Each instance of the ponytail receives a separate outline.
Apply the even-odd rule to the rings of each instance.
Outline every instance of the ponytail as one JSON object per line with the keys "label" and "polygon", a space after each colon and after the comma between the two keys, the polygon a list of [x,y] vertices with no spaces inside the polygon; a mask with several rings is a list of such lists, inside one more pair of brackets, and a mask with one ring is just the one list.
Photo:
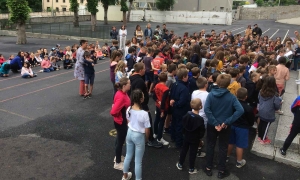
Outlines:
{"label": "ponytail", "polygon": [[120,82],[115,83],[115,88],[119,90],[122,90],[123,86],[125,86],[128,82],[129,79],[127,77],[123,77],[118,81]]}

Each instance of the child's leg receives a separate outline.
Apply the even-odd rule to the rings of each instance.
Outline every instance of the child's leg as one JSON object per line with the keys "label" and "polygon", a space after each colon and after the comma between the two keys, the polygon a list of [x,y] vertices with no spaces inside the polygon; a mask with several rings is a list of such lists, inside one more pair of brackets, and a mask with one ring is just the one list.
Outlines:
{"label": "child's leg", "polygon": [[94,81],[95,75],[93,74],[92,76],[91,74],[89,80],[90,84],[90,88],[89,95],[91,95],[92,94]]}
{"label": "child's leg", "polygon": [[236,149],[237,161],[241,161],[243,158],[243,148],[236,147]]}
{"label": "child's leg", "polygon": [[90,84],[90,88],[89,95],[92,95],[93,88],[93,84]]}
{"label": "child's leg", "polygon": [[287,150],[291,144],[293,140],[297,135],[299,132],[300,134],[300,127],[294,126],[293,127],[292,125],[291,130],[288,136],[285,141],[282,149],[285,151],[287,151]]}
{"label": "child's leg", "polygon": [[88,90],[88,84],[85,84],[85,95],[84,93],[85,97],[88,93],[87,94]]}
{"label": "child's leg", "polygon": [[158,130],[159,132],[158,128],[159,130],[158,126],[159,128],[160,116],[161,112],[159,108],[157,107],[156,106],[156,111],[154,123],[154,129],[153,127],[154,131],[154,134],[157,135],[158,135]]}
{"label": "child's leg", "polygon": [[195,142],[197,143],[191,143],[190,146],[189,161],[189,167],[190,169],[194,169],[197,152],[198,147],[199,143],[200,142]]}
{"label": "child's leg", "polygon": [[260,140],[265,140],[267,135],[268,130],[271,123],[269,122],[268,122],[261,120],[259,124],[258,133],[258,137],[262,139]]}
{"label": "child's leg", "polygon": [[184,140],[182,148],[179,159],[179,164],[183,165],[184,161],[185,161],[186,155],[189,149],[190,145],[190,143],[186,140]]}
{"label": "child's leg", "polygon": [[219,137],[219,133],[215,128],[215,127],[209,124],[207,124],[207,138],[206,145],[207,143],[206,150],[206,166],[207,170],[211,170],[213,167],[213,162],[215,147],[217,139],[218,135]]}
{"label": "child's leg", "polygon": [[219,149],[219,157],[218,170],[222,172],[226,170],[226,163],[228,148],[228,144],[230,136],[231,131],[229,127],[226,129],[222,129],[219,134],[219,143],[218,141]]}
{"label": "child's leg", "polygon": [[234,145],[233,144],[229,144],[228,147],[227,157],[229,157],[231,154],[234,147]]}
{"label": "child's leg", "polygon": [[235,126],[232,125],[231,128],[230,136],[229,141],[228,149],[227,153],[227,157],[229,157],[231,155],[233,148],[236,143],[236,133],[235,128],[236,130]]}

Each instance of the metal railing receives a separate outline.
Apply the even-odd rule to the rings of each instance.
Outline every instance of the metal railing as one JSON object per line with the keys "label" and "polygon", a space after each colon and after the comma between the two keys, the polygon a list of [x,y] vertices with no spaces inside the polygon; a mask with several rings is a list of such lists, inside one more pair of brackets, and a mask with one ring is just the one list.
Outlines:
{"label": "metal railing", "polygon": [[[31,12],[30,15],[31,18],[38,17],[52,17],[52,12],[50,11],[45,11],[41,12]],[[73,16],[74,14],[74,12],[68,11],[54,11],[53,16]],[[91,15],[89,14],[91,13],[86,10],[79,10],[78,13],[80,15]],[[0,19],[8,19],[9,17],[9,13],[1,13],[0,15]]]}

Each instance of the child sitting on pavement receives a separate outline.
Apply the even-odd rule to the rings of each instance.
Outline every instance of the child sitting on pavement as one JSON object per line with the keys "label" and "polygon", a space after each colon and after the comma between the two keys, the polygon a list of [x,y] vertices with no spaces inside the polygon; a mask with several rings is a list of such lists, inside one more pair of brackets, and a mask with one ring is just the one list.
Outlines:
{"label": "child sitting on pavement", "polygon": [[30,64],[27,60],[25,63],[24,61],[24,65],[21,70],[21,77],[24,78],[32,78],[37,76],[37,74],[33,72],[30,66]]}
{"label": "child sitting on pavement", "polygon": [[176,167],[180,170],[182,170],[186,155],[189,149],[189,174],[193,174],[197,173],[197,169],[195,169],[195,161],[198,147],[200,140],[204,136],[205,132],[205,127],[203,118],[199,115],[199,110],[202,109],[202,103],[200,99],[196,98],[192,100],[191,99],[190,105],[193,110],[188,112],[183,118],[183,133],[185,138],[184,139],[183,146],[180,155],[179,162],[176,163]]}
{"label": "child sitting on pavement", "polygon": [[58,58],[52,57],[51,58],[51,67],[55,70],[53,71],[57,71],[60,70],[60,66],[57,64],[56,59]]}
{"label": "child sitting on pavement", "polygon": [[52,67],[50,62],[48,58],[48,55],[45,55],[43,60],[41,64],[42,69],[43,68],[42,72],[49,72],[54,71],[53,67]]}
{"label": "child sitting on pavement", "polygon": [[8,77],[9,75],[10,67],[10,63],[8,62],[4,62],[0,68],[0,77]]}
{"label": "child sitting on pavement", "polygon": [[64,69],[71,69],[73,66],[72,60],[70,59],[70,55],[68,54],[66,54],[63,61],[63,65]]}
{"label": "child sitting on pavement", "polygon": [[227,156],[227,162],[229,161],[229,157],[233,149],[234,145],[236,145],[236,152],[237,158],[236,167],[240,168],[244,166],[246,164],[246,160],[244,159],[243,158],[243,149],[247,148],[248,144],[249,128],[253,126],[255,117],[253,111],[252,107],[248,105],[246,101],[247,97],[247,89],[245,88],[239,88],[237,92],[237,97],[242,106],[244,110],[244,114],[236,121],[232,123],[231,128],[231,130],[229,142]]}

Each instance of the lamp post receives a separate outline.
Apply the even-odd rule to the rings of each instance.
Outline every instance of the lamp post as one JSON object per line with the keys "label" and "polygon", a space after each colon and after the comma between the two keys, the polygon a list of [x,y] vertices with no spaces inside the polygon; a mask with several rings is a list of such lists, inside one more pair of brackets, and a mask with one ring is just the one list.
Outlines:
{"label": "lamp post", "polygon": [[55,0],[52,0],[52,4],[51,11],[52,16],[54,16],[53,5],[53,1]]}

